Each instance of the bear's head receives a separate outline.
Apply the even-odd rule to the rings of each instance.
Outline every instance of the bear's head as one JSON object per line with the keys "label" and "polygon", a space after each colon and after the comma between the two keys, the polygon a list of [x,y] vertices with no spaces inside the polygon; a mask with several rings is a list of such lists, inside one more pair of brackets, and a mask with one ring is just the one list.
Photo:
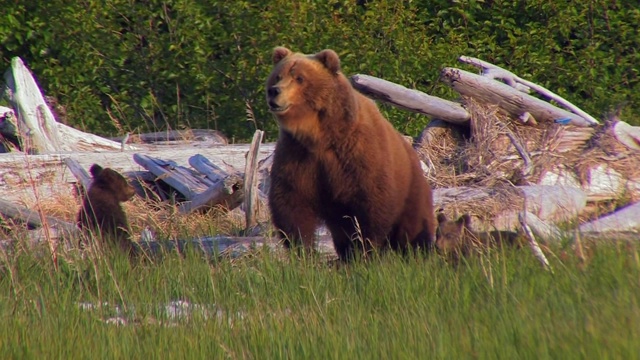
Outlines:
{"label": "bear's head", "polygon": [[125,202],[132,198],[135,194],[135,190],[121,174],[116,171],[109,168],[103,168],[97,164],[93,164],[90,169],[90,172],[93,177],[93,182],[91,188],[95,187],[107,192],[114,196],[119,202]]}
{"label": "bear's head", "polygon": [[350,86],[348,81],[341,72],[339,56],[334,51],[329,49],[310,55],[295,53],[285,47],[276,47],[273,53],[273,61],[274,67],[266,82],[266,99],[270,110],[277,118],[282,129],[293,134],[301,132],[305,134],[312,134],[318,125],[320,117],[328,112],[341,107],[338,98],[351,96],[348,92],[344,92],[344,86]]}
{"label": "bear's head", "polygon": [[436,240],[435,244],[438,251],[445,252],[449,252],[458,250],[465,245],[465,240],[471,232],[471,218],[469,214],[465,214],[455,221],[449,221],[444,213],[440,212],[437,216],[438,226],[436,230]]}

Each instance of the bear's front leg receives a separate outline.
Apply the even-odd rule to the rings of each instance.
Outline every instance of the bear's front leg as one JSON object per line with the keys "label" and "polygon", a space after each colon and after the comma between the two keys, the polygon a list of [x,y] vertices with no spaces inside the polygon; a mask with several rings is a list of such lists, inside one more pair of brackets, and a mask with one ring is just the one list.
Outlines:
{"label": "bear's front leg", "polygon": [[315,248],[315,243],[316,237],[315,232],[319,224],[317,217],[310,207],[299,204],[298,206],[292,205],[281,205],[271,203],[272,220],[273,224],[279,231],[279,235],[286,248],[300,248],[300,245],[303,245],[305,250],[312,252]]}

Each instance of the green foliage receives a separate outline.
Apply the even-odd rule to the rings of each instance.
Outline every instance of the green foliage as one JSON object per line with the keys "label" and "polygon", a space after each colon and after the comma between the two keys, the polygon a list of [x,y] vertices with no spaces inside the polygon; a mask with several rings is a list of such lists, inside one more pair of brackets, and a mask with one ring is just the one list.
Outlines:
{"label": "green foliage", "polygon": [[[457,56],[464,55],[478,57],[506,68],[526,79],[539,83],[580,106],[597,117],[614,107],[625,104],[623,118],[636,125],[640,114],[640,76],[638,72],[640,38],[637,25],[640,21],[640,9],[628,2],[593,1],[584,3],[536,1],[480,0],[451,1],[437,0],[402,1],[386,0],[352,1],[267,1],[131,0],[79,1],[50,0],[45,2],[8,2],[0,15],[0,56],[6,69],[12,56],[21,56],[34,72],[47,94],[55,97],[66,107],[69,124],[102,134],[189,127],[220,129],[230,137],[246,141],[257,127],[266,131],[271,140],[277,135],[276,126],[264,103],[263,84],[271,68],[271,49],[279,44],[308,54],[332,47],[341,57],[345,74],[363,73],[376,76],[444,98],[454,98],[456,94],[438,82],[439,71],[446,66],[457,66]],[[399,130],[415,136],[429,119],[384,105],[382,109]],[[255,121],[247,121],[247,110],[255,115]]]}
{"label": "green foliage", "polygon": [[[549,256],[556,273],[545,272],[528,250],[495,251],[483,258],[473,258],[454,267],[437,257],[404,259],[393,254],[336,268],[316,259],[285,259],[267,251],[231,261],[223,258],[209,263],[194,255],[166,257],[163,262],[130,265],[124,258],[79,257],[71,253],[61,256],[58,271],[53,268],[46,249],[38,255],[19,250],[17,254],[0,253],[0,357],[5,358],[223,358],[315,358],[319,359],[420,358],[448,359],[471,358],[563,358],[636,358],[640,352],[640,283],[640,267],[637,244],[606,244],[604,239],[591,250],[586,263],[582,263],[569,248],[550,247],[564,259]],[[175,301],[185,301],[191,305],[181,306]]]}

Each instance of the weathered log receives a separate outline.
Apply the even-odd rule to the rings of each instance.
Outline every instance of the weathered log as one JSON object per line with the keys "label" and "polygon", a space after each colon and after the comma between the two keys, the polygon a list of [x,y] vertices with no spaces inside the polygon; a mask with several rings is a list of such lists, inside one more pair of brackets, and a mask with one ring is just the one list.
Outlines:
{"label": "weathered log", "polygon": [[61,150],[63,149],[55,119],[51,111],[48,107],[29,69],[27,68],[19,57],[14,57],[11,62],[11,67],[5,74],[6,85],[8,88],[8,98],[16,112],[19,119],[18,126],[19,132],[23,142],[23,149],[29,153],[48,153]]}
{"label": "weathered log", "polygon": [[63,160],[71,172],[78,180],[83,187],[84,191],[88,191],[89,188],[92,182],[92,178],[85,169],[81,166],[77,160],[71,158],[67,158]]}
{"label": "weathered log", "polygon": [[142,154],[134,154],[133,159],[139,164],[157,176],[156,180],[161,180],[172,187],[184,196],[186,200],[191,200],[197,195],[207,190],[210,183],[204,182],[202,178],[195,175],[191,170],[179,165],[173,161],[156,158]]}
{"label": "weathered log", "polygon": [[235,170],[233,174],[230,174],[219,166],[213,163],[207,158],[200,154],[197,154],[190,157],[188,163],[195,169],[199,172],[204,175],[214,184],[218,182],[222,181],[226,178],[231,175],[235,175],[240,176],[241,174]]}
{"label": "weathered log", "polygon": [[5,218],[11,219],[25,224],[30,229],[34,229],[46,226],[57,228],[58,230],[68,234],[77,234],[79,231],[75,224],[60,220],[56,218],[47,216],[43,219],[37,212],[1,199],[0,200],[0,213]]}
{"label": "weathered log", "polygon": [[244,193],[245,197],[244,202],[244,207],[246,223],[245,230],[246,231],[257,225],[256,217],[258,209],[258,177],[257,173],[258,165],[258,155],[264,132],[258,129],[254,134],[247,157],[244,176]]}
{"label": "weathered log", "polygon": [[[128,141],[134,143],[152,144],[191,141],[196,141],[205,143],[209,145],[213,144],[220,145],[224,145],[228,144],[228,140],[219,130],[205,129],[188,129],[186,130],[171,130],[138,134],[133,134],[128,136]],[[125,139],[125,136],[115,137],[109,139],[113,141],[120,142]]]}
{"label": "weathered log", "polygon": [[526,216],[527,212],[522,212],[518,214],[518,219],[521,227],[525,235],[528,240],[529,245],[534,255],[540,262],[545,269],[552,271],[552,269],[547,259],[536,240],[535,237],[528,224]]}
{"label": "weathered log", "polygon": [[183,202],[178,205],[179,212],[185,214],[196,211],[204,211],[219,206],[228,210],[231,210],[241,205],[244,199],[243,182],[242,178],[236,175],[230,175],[211,186],[202,192],[193,196],[190,200]]}
{"label": "weathered log", "polygon": [[[71,155],[67,153],[39,155],[26,155],[22,153],[10,153],[0,154],[0,192],[7,200],[31,203],[34,199],[33,186],[37,187],[40,194],[45,196],[61,189],[65,186],[72,190],[71,184],[78,181],[64,163],[64,158],[71,157],[79,163],[82,168],[89,169],[94,162],[104,167],[109,167],[126,175],[146,170],[133,160],[134,151],[126,150],[122,152],[100,152],[96,153],[80,152],[75,152]],[[243,169],[246,161],[245,155],[249,148],[249,144],[234,144],[232,145],[214,146],[203,148],[195,148],[191,146],[178,146],[170,145],[150,148],[145,150],[144,154],[154,157],[171,159],[177,163],[188,163],[190,157],[196,154],[200,154],[209,159],[222,169],[231,173],[239,173],[238,169]],[[259,158],[264,159],[273,152],[274,146],[273,142],[261,145]],[[28,179],[36,179],[35,184]]]}
{"label": "weathered log", "polygon": [[620,197],[620,195],[626,192],[638,197],[640,193],[640,179],[627,179],[621,174],[605,164],[599,164],[587,170],[585,178],[589,179],[584,184],[579,180],[573,171],[566,169],[561,165],[545,173],[539,181],[539,185],[552,186],[556,185],[580,188],[586,193],[588,202],[602,201],[615,199]]}
{"label": "weathered log", "polygon": [[498,105],[512,115],[517,117],[529,112],[537,122],[558,122],[564,124],[570,124],[578,126],[588,126],[593,125],[582,117],[555,106],[547,102],[527,94],[521,92],[501,82],[489,79],[463,70],[447,67],[442,70],[440,79],[462,95],[475,98],[481,102]]}
{"label": "weathered log", "polygon": [[[586,205],[586,196],[580,189],[557,186],[519,186],[520,196],[526,199],[526,206],[524,210],[534,214],[541,219],[553,222],[564,221],[574,219]],[[434,208],[447,208],[458,203],[471,204],[496,197],[496,189],[486,188],[454,187],[456,188],[442,188],[434,189]],[[511,230],[516,228],[518,223],[518,212],[513,211],[500,214],[488,223],[480,222],[481,230],[495,229],[500,230]]]}
{"label": "weathered log", "polygon": [[640,232],[640,203],[634,203],[636,204],[629,205],[613,213],[588,223],[580,225],[579,230],[584,233],[595,232],[615,232],[635,230],[635,231]]}
{"label": "weathered log", "polygon": [[492,79],[501,79],[510,86],[520,91],[527,92],[528,94],[528,89],[532,89],[545,97],[555,101],[563,107],[583,118],[592,125],[595,125],[599,123],[596,119],[565,99],[551,91],[539,85],[521,78],[507,70],[482,60],[476,58],[464,56],[460,56],[459,61],[476,66],[483,69],[483,75]]}
{"label": "weathered log", "polygon": [[409,89],[403,86],[378,78],[372,76],[357,74],[350,77],[352,85],[359,91],[366,95],[378,100],[383,101],[403,109],[414,112],[423,114],[449,122],[459,124],[467,123],[469,119],[469,114],[460,104],[429,95],[417,90]]}
{"label": "weathered log", "polygon": [[632,126],[622,121],[617,121],[612,125],[612,130],[615,137],[619,142],[631,149],[636,150],[640,150],[640,127],[636,126]]}
{"label": "weathered log", "polygon": [[120,149],[121,144],[94,135],[85,133],[57,122],[52,112],[48,106],[32,74],[19,57],[14,57],[11,62],[11,68],[5,72],[5,76],[8,98],[12,106],[16,110],[18,118],[18,127],[23,146],[23,150],[31,154],[51,153],[61,151],[92,150],[111,150]]}

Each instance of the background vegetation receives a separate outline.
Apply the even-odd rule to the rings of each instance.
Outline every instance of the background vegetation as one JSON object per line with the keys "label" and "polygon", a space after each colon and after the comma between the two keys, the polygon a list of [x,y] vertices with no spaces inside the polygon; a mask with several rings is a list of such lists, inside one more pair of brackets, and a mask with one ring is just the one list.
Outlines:
{"label": "background vegetation", "polygon": [[[562,95],[597,117],[616,106],[624,105],[623,119],[640,125],[639,37],[640,8],[627,1],[596,0],[583,2],[537,0],[527,1],[501,0],[404,0],[313,1],[263,0],[139,0],[74,1],[50,0],[46,1],[5,1],[0,16],[0,60],[3,69],[8,68],[11,57],[20,56],[34,72],[47,95],[55,97],[66,109],[66,123],[96,133],[113,135],[129,131],[150,131],[169,128],[215,128],[238,140],[247,139],[256,127],[267,131],[269,137],[277,136],[276,127],[264,104],[263,84],[271,68],[270,59],[272,47],[282,45],[308,54],[332,47],[340,54],[346,75],[363,72],[446,98],[455,98],[454,94],[437,81],[442,66],[457,66],[457,56],[464,55],[478,57],[509,69]],[[415,136],[429,119],[386,107],[385,111],[397,128]]]}

